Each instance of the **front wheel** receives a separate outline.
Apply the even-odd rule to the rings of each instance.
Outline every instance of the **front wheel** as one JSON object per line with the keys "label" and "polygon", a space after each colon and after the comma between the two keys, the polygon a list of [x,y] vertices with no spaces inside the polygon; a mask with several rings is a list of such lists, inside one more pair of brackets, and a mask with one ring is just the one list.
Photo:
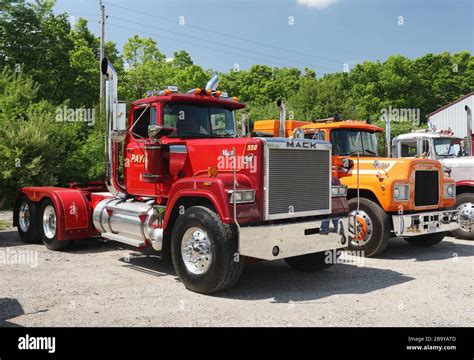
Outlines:
{"label": "front wheel", "polygon": [[71,242],[68,240],[58,240],[58,230],[57,223],[58,221],[57,212],[52,201],[48,198],[41,203],[39,214],[39,227],[41,238],[44,244],[48,249],[58,251],[67,248]]}
{"label": "front wheel", "polygon": [[236,230],[228,224],[224,224],[216,213],[210,209],[202,206],[194,206],[187,209],[183,215],[178,218],[173,228],[171,240],[171,252],[174,269],[186,288],[192,291],[205,294],[214,293],[232,287],[238,280],[242,272],[243,262],[238,253],[238,239]]}
{"label": "front wheel", "polygon": [[[295,270],[303,272],[315,272],[323,270],[329,267],[333,264],[332,257],[332,251],[327,252],[321,252],[315,253],[292,257],[286,258],[284,260],[289,266]],[[341,251],[337,251],[337,258],[339,255]]]}
{"label": "front wheel", "polygon": [[349,236],[349,250],[360,252],[366,257],[372,257],[382,252],[387,247],[390,237],[390,233],[391,229],[390,224],[389,217],[385,211],[376,203],[365,198],[360,198],[359,207],[359,211],[357,211],[357,198],[353,198],[348,201],[348,205],[351,212],[350,216],[356,216],[356,224],[357,236]]}
{"label": "front wheel", "polygon": [[470,240],[474,240],[474,193],[463,193],[456,196],[456,203],[455,208],[461,213],[459,214],[460,220],[460,228],[452,231],[453,236],[461,239]]}
{"label": "front wheel", "polygon": [[434,233],[416,236],[404,238],[411,245],[422,247],[429,247],[433,246],[437,244],[443,240],[447,233],[448,232],[441,232],[437,233]]}

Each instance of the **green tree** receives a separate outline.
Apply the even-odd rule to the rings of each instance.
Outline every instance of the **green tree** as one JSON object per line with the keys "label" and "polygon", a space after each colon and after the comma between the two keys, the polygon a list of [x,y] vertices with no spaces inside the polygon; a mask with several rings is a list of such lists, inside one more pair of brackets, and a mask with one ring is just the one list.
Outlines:
{"label": "green tree", "polygon": [[160,62],[165,60],[165,55],[161,53],[157,47],[157,43],[151,38],[142,38],[137,35],[134,35],[125,43],[123,51],[123,55],[126,62],[132,67],[140,63],[144,63],[152,61],[155,62]]}

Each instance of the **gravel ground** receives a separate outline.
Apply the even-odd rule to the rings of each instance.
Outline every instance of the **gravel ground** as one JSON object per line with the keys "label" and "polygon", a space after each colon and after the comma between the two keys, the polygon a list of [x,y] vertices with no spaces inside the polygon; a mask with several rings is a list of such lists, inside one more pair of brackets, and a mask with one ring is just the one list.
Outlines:
{"label": "gravel ground", "polygon": [[[66,252],[50,252],[42,245],[29,245],[21,243],[15,229],[0,230],[0,326],[430,326],[474,326],[473,299],[474,242],[460,240],[449,237],[433,248],[417,248],[410,246],[402,239],[392,239],[385,253],[376,259],[364,259],[343,255],[346,263],[335,265],[321,273],[309,274],[299,273],[288,268],[283,261],[250,263],[246,265],[240,281],[232,290],[212,296],[205,296],[187,291],[177,278],[170,265],[149,252],[144,254],[117,243],[93,239],[77,242]],[[11,220],[11,212],[0,212],[0,220]]]}

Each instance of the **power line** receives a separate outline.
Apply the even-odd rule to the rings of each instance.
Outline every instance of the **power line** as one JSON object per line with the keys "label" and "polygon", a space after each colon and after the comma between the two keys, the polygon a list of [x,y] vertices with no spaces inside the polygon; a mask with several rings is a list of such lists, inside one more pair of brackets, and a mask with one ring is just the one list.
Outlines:
{"label": "power line", "polygon": [[[248,42],[267,47],[292,53],[316,59],[335,63],[340,64],[344,63],[343,61],[322,57],[320,57],[310,54],[270,44],[265,43],[258,41],[222,32],[209,29],[199,26],[187,24],[187,27],[193,28],[210,33],[219,35],[235,39],[242,41]],[[137,13],[176,24],[176,20],[151,14],[137,10],[125,7],[107,2],[103,2],[109,5],[129,11]]]}
{"label": "power line", "polygon": [[251,50],[249,50],[239,47],[201,38],[196,36],[188,35],[172,31],[167,29],[149,25],[140,23],[117,17],[113,16],[108,16],[111,18],[126,22],[135,24],[150,27],[148,28],[156,29],[180,36],[198,40],[216,45],[223,46],[237,50],[252,53],[263,56],[267,57],[271,57],[277,59],[292,63],[296,63],[302,65],[306,67],[318,68],[331,71],[338,71],[337,69],[306,63],[295,60],[290,59],[263,53]]}
{"label": "power line", "polygon": [[185,43],[190,45],[204,48],[215,51],[232,55],[237,56],[243,57],[257,61],[261,62],[262,61],[278,66],[283,67],[287,67],[287,65],[270,61],[249,56],[228,51],[197,44],[187,41],[164,36],[154,33],[147,32],[142,30],[132,28],[108,22],[108,25],[124,29],[143,33],[148,35],[155,36],[172,41]]}

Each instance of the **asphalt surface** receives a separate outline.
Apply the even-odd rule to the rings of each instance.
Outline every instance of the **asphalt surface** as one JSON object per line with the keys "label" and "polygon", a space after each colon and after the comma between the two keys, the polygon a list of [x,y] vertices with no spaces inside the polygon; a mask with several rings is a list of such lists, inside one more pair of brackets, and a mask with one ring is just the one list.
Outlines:
{"label": "asphalt surface", "polygon": [[[0,326],[296,326],[473,326],[474,243],[448,237],[433,248],[419,248],[408,245],[403,239],[392,239],[386,251],[377,259],[366,259],[345,255],[341,258],[345,263],[335,265],[319,273],[310,274],[300,273],[289,268],[283,261],[250,263],[246,265],[239,283],[228,291],[211,296],[197,294],[186,290],[170,266],[151,252],[141,253],[122,244],[91,239],[78,242],[66,252],[51,252],[42,245],[22,244],[15,229],[0,230]],[[11,219],[11,213],[0,211],[0,219]]]}

